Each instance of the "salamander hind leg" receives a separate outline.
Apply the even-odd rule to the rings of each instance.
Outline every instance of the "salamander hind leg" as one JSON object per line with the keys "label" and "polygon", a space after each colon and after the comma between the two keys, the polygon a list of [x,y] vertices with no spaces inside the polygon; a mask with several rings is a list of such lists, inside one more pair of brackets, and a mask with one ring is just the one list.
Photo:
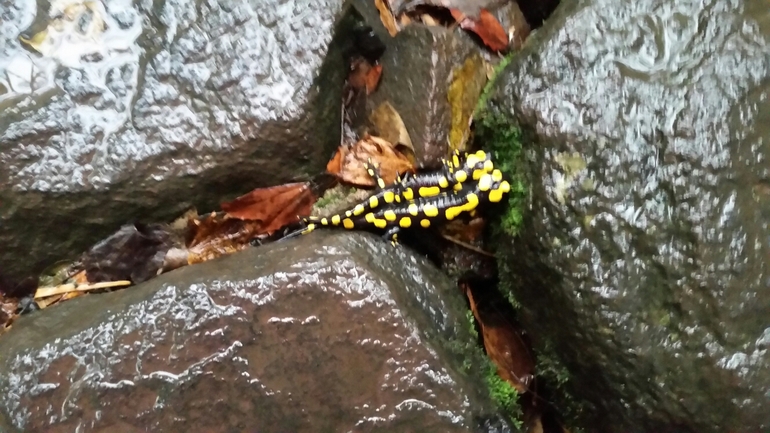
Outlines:
{"label": "salamander hind leg", "polygon": [[389,240],[394,247],[398,245],[398,241],[397,236],[401,229],[397,226],[393,226],[395,227],[390,227],[382,236],[384,240]]}

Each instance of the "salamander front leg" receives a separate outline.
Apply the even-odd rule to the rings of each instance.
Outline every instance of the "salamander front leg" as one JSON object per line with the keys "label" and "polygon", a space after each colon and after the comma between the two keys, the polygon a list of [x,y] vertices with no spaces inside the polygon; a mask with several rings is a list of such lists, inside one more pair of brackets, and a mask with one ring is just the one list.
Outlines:
{"label": "salamander front leg", "polygon": [[382,235],[382,239],[389,240],[394,247],[398,245],[398,241],[397,236],[401,229],[397,226],[393,226],[395,227],[391,227]]}
{"label": "salamander front leg", "polygon": [[384,180],[381,176],[379,170],[379,165],[370,159],[368,159],[367,163],[364,164],[364,168],[366,169],[369,176],[375,181],[376,187],[380,190],[384,189],[387,186]]}

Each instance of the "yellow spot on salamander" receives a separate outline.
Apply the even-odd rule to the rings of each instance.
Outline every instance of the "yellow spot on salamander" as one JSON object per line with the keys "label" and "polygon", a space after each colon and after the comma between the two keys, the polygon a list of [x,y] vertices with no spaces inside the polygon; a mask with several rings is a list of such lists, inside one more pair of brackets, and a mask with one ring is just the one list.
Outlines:
{"label": "yellow spot on salamander", "polygon": [[462,190],[463,185],[459,183],[453,186],[453,190],[455,191],[459,191]]}
{"label": "yellow spot on salamander", "polygon": [[442,188],[447,188],[449,185],[449,181],[445,178],[447,177],[441,177],[439,180],[439,187]]}
{"label": "yellow spot on salamander", "polygon": [[398,218],[397,217],[394,211],[390,210],[386,210],[383,214],[383,217],[388,221],[394,221]]}
{"label": "yellow spot on salamander", "polygon": [[323,218],[320,220],[320,224],[325,226],[330,224],[329,223],[329,222],[327,218]]}
{"label": "yellow spot on salamander", "polygon": [[423,228],[427,228],[431,226],[430,220],[426,219],[422,219],[420,223],[420,224]]}
{"label": "yellow spot on salamander", "polygon": [[399,195],[395,195],[395,201],[398,203],[402,202],[401,201],[401,196]]}
{"label": "yellow spot on salamander", "polygon": [[345,212],[345,216],[348,218],[352,217],[353,215],[353,213],[349,210]]}
{"label": "yellow spot on salamander", "polygon": [[481,161],[487,160],[487,155],[485,151],[481,150],[480,150],[475,153],[475,156]]}
{"label": "yellow spot on salamander", "polygon": [[417,205],[415,204],[410,204],[407,209],[410,214],[414,216],[417,216],[419,213],[419,209]]}
{"label": "yellow spot on salamander", "polygon": [[339,215],[335,215],[331,217],[331,223],[336,226],[337,224],[338,226],[341,222],[341,216]]}
{"label": "yellow spot on salamander", "polygon": [[375,215],[373,213],[369,213],[365,215],[365,221],[369,223],[374,223],[374,222],[376,219]]}
{"label": "yellow spot on salamander", "polygon": [[510,185],[507,181],[503,181],[498,188],[492,190],[489,194],[489,202],[499,202],[502,200],[503,194],[510,192]]}
{"label": "yellow spot on salamander", "polygon": [[492,180],[491,176],[487,175],[479,179],[477,186],[478,190],[483,191],[489,191],[492,186]]}
{"label": "yellow spot on salamander", "polygon": [[405,228],[407,228],[411,226],[411,218],[409,217],[403,217],[399,222],[400,227]]}
{"label": "yellow spot on salamander", "polygon": [[311,224],[307,226],[302,232],[303,235],[312,232],[316,227],[316,225],[315,224]]}
{"label": "yellow spot on salamander", "polygon": [[348,218],[347,218],[342,221],[342,223],[344,228],[347,229],[353,229],[355,225],[354,224],[352,220]]}
{"label": "yellow spot on salamander", "polygon": [[450,207],[445,210],[445,215],[447,220],[452,220],[463,212],[469,212],[473,210],[478,206],[479,200],[477,195],[473,193],[469,193],[466,197],[467,203],[459,206]]}
{"label": "yellow spot on salamander", "polygon": [[503,178],[502,172],[498,169],[494,169],[496,170],[492,171],[492,179],[495,181],[501,181]]}
{"label": "yellow spot on salamander", "polygon": [[382,229],[386,228],[387,226],[387,221],[383,219],[375,219],[374,222],[375,227]]}
{"label": "yellow spot on salamander", "polygon": [[363,205],[359,204],[354,207],[353,211],[352,211],[354,216],[358,216],[364,213],[365,212],[365,208]]}
{"label": "yellow spot on salamander", "polygon": [[382,178],[378,178],[377,181],[378,187],[382,189],[384,189],[386,186],[385,182]]}
{"label": "yellow spot on salamander", "polygon": [[369,204],[370,208],[377,208],[379,204],[378,198],[375,196],[373,196],[369,198]]}
{"label": "yellow spot on salamander", "polygon": [[434,217],[438,216],[439,212],[438,208],[435,205],[427,204],[422,209],[424,214],[428,217]]}
{"label": "yellow spot on salamander", "polygon": [[458,153],[455,153],[452,157],[452,161],[453,167],[459,167],[460,165],[460,161],[458,155]]}
{"label": "yellow spot on salamander", "polygon": [[383,198],[386,203],[392,203],[395,199],[395,194],[391,191],[387,191],[383,194]]}
{"label": "yellow spot on salamander", "polygon": [[483,169],[474,169],[473,172],[472,176],[474,180],[478,180],[483,176],[487,174]]}
{"label": "yellow spot on salamander", "polygon": [[492,172],[494,169],[494,165],[492,161],[490,160],[486,160],[484,163],[484,171],[488,172]]}
{"label": "yellow spot on salamander", "polygon": [[404,190],[402,194],[403,198],[407,200],[413,200],[414,198],[414,193],[412,189],[413,188],[408,188]]}
{"label": "yellow spot on salamander", "polygon": [[475,167],[477,163],[484,161],[476,155],[478,154],[472,154],[467,157],[465,164],[466,167],[471,168]]}
{"label": "yellow spot on salamander", "polygon": [[418,195],[421,197],[432,197],[440,194],[441,190],[439,187],[420,187],[418,191]]}
{"label": "yellow spot on salamander", "polygon": [[466,172],[462,170],[458,170],[460,171],[455,172],[455,179],[456,181],[461,183],[466,181],[468,176]]}

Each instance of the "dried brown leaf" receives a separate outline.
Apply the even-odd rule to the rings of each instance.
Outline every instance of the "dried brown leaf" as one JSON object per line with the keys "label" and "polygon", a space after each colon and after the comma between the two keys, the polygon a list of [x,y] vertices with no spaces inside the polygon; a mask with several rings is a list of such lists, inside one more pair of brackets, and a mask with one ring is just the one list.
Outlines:
{"label": "dried brown leaf", "polygon": [[476,303],[470,287],[463,287],[470,304],[471,309],[482,331],[484,346],[489,357],[497,367],[498,375],[521,393],[526,393],[534,371],[534,362],[518,330],[504,317],[499,313],[479,309]]}
{"label": "dried brown leaf", "polygon": [[368,174],[364,165],[370,160],[380,165],[380,174],[386,183],[393,183],[398,175],[409,171],[414,172],[414,164],[403,154],[394,148],[393,144],[381,138],[367,135],[349,148],[344,146],[339,149],[341,156],[341,169],[337,176],[341,181],[358,186],[374,186],[374,182]]}
{"label": "dried brown leaf", "polygon": [[306,216],[310,214],[312,206],[317,199],[311,189],[309,183],[299,182],[264,188],[258,188],[230,202],[222,203],[221,207],[230,217],[243,220],[249,220],[256,223],[249,226],[255,228],[260,225],[254,235],[269,234],[289,224],[297,222],[301,216]]}
{"label": "dried brown leaf", "polygon": [[367,96],[374,92],[377,88],[381,78],[383,68],[381,64],[376,65],[372,66],[366,75],[365,84]]}
{"label": "dried brown leaf", "polygon": [[[394,148],[409,158],[414,165],[414,146],[401,116],[389,102],[385,101],[372,111],[369,117],[369,121],[377,132],[378,136],[390,143],[394,144]],[[403,146],[409,150],[407,152],[398,146]]]}
{"label": "dried brown leaf", "polygon": [[475,33],[490,50],[495,51],[503,51],[507,49],[509,42],[507,33],[495,16],[485,9],[481,9],[478,17],[471,17],[454,8],[450,8],[450,12],[462,29]]}
{"label": "dried brown leaf", "polygon": [[239,219],[220,214],[213,213],[198,220],[191,220],[188,233],[189,239],[187,246],[187,260],[188,264],[198,263],[210,260],[220,256],[230,254],[242,250],[250,245],[250,241],[259,235],[264,233],[262,221]]}
{"label": "dried brown leaf", "polygon": [[375,0],[375,5],[379,12],[381,20],[384,26],[388,31],[391,37],[394,37],[399,31],[399,27],[394,16],[389,4],[388,0]]}

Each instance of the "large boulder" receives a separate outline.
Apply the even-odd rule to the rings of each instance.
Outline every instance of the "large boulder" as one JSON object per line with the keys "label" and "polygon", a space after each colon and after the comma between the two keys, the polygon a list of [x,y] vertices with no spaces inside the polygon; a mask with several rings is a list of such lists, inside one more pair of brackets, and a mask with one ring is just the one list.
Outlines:
{"label": "large boulder", "polygon": [[454,283],[422,257],[368,234],[319,232],[298,239],[246,250],[222,259],[176,270],[140,285],[119,292],[83,297],[22,318],[0,341],[0,430],[18,428],[28,431],[158,431],[199,432],[222,431],[295,432],[511,432],[489,401],[489,394],[476,374],[488,370],[480,351],[460,353],[462,347],[477,347],[466,320],[465,300]]}
{"label": "large boulder", "polygon": [[[504,221],[511,233],[518,232],[500,255],[501,277],[520,305],[521,318],[545,361],[559,361],[569,371],[569,389],[582,405],[583,424],[598,431],[657,432],[667,431],[732,432],[766,431],[770,426],[770,188],[770,10],[765,2],[708,0],[702,1],[647,0],[643,1],[581,0],[565,2],[503,72],[492,93],[481,136],[520,137],[524,149],[521,174],[529,183],[524,219],[512,208]],[[511,142],[488,143],[502,152],[511,152]]]}
{"label": "large boulder", "polygon": [[77,253],[129,220],[158,221],[172,218],[191,206],[210,211],[222,201],[253,188],[308,177],[320,172],[339,139],[341,88],[346,71],[342,51],[349,42],[350,17],[342,18],[343,0],[285,2],[281,0],[250,2],[231,0],[197,2],[193,0],[114,2],[52,2],[27,0],[0,0],[0,246],[0,272],[16,277],[25,276],[54,261]]}

